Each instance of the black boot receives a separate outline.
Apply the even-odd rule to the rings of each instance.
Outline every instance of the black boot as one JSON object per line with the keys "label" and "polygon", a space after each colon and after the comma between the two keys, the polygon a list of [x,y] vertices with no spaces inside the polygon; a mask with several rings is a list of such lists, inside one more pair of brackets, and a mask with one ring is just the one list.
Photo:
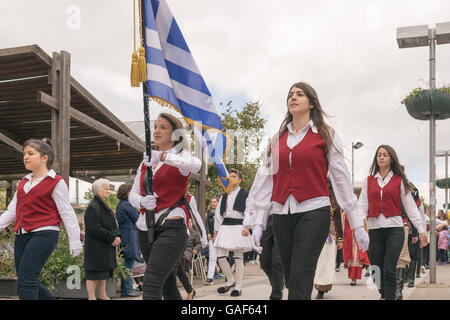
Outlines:
{"label": "black boot", "polygon": [[409,267],[408,278],[408,287],[410,288],[414,287],[415,278],[416,272],[415,274],[416,263],[417,265],[417,260],[412,260]]}
{"label": "black boot", "polygon": [[405,268],[397,268],[396,271],[396,300],[403,300],[402,291],[404,284]]}

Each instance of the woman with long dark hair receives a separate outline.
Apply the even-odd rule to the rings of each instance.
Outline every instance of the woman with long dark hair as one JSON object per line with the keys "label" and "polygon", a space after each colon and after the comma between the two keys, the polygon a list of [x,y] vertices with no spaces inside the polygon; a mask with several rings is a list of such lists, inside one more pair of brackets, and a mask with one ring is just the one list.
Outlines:
{"label": "woman with long dark hair", "polygon": [[365,218],[367,215],[370,242],[369,249],[369,259],[375,283],[377,284],[382,299],[389,300],[394,300],[396,291],[396,267],[404,241],[404,234],[403,221],[401,213],[403,206],[410,220],[420,234],[421,242],[426,243],[427,239],[418,208],[412,196],[408,181],[394,149],[388,145],[381,145],[376,150],[370,170],[370,174],[363,182],[359,203]]}
{"label": "woman with long dark hair", "polygon": [[[163,299],[178,300],[182,299],[176,284],[176,274],[178,265],[188,239],[187,222],[191,216],[206,245],[206,237],[204,227],[200,219],[190,212],[181,201],[187,191],[190,174],[198,171],[201,167],[201,161],[192,155],[187,148],[187,141],[183,133],[182,123],[172,115],[162,112],[155,121],[153,133],[157,151],[152,149],[150,161],[144,153],[144,160],[139,166],[129,198],[130,203],[136,208],[141,208],[141,213],[137,221],[139,245],[147,266],[144,277],[143,294],[143,300],[159,300]],[[154,210],[156,227],[155,232],[155,241],[150,245],[148,241],[147,228],[144,214],[146,210]],[[147,175],[147,168],[152,168],[154,195],[146,195]]]}
{"label": "woman with long dark hair", "polygon": [[63,222],[68,234],[70,252],[74,256],[80,255],[82,249],[79,224],[74,211],[70,204],[69,192],[67,182],[52,169],[54,154],[51,141],[45,138],[41,140],[35,139],[27,140],[23,146],[23,161],[26,169],[32,172],[24,177],[18,184],[17,191],[7,209],[0,217],[0,231],[15,221],[14,261],[18,280],[18,291],[20,300],[46,300],[54,298],[48,289],[42,285],[39,279],[40,274],[49,257],[56,247],[58,241],[61,221]]}
{"label": "woman with long dark hair", "polygon": [[268,162],[270,166],[266,172],[258,171],[259,175],[267,175],[256,179],[251,189],[256,188],[253,211],[250,207],[248,212],[254,211],[256,215],[253,235],[256,245],[259,246],[259,241],[269,213],[273,215],[273,230],[280,253],[286,285],[289,290],[289,299],[311,299],[314,277],[318,259],[330,229],[330,198],[326,176],[329,175],[339,206],[348,213],[350,225],[355,231],[356,238],[362,248],[368,248],[368,237],[363,228],[363,221],[352,186],[350,175],[345,162],[342,143],[335,131],[325,123],[325,115],[315,90],[309,85],[301,81],[290,88],[287,98],[287,113],[278,133],[273,137],[268,149]]}

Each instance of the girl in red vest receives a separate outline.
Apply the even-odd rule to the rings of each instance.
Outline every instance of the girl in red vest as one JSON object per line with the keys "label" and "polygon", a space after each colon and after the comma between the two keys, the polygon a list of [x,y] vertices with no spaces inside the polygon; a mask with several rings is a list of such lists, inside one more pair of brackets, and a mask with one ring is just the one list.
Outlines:
{"label": "girl in red vest", "polygon": [[359,203],[365,217],[368,216],[368,225],[370,242],[369,251],[369,259],[374,280],[381,294],[381,299],[394,300],[396,291],[396,268],[404,240],[403,220],[401,214],[401,207],[402,203],[409,218],[420,234],[421,242],[426,243],[427,239],[418,208],[412,196],[406,176],[393,148],[387,145],[382,145],[377,148],[370,171],[371,175],[366,178],[363,182]]}
{"label": "girl in red vest", "polygon": [[330,200],[327,179],[329,173],[338,204],[348,215],[351,228],[355,230],[355,236],[361,248],[368,248],[368,237],[363,228],[363,221],[353,189],[349,172],[345,163],[341,141],[332,128],[325,123],[323,110],[314,89],[308,84],[301,82],[295,84],[290,88],[287,100],[288,111],[279,131],[272,140],[268,150],[270,168],[258,171],[250,194],[254,196],[253,205],[246,211],[256,213],[253,235],[255,243],[259,247],[259,241],[269,213],[273,215],[273,228],[276,242],[279,248],[286,285],[289,290],[289,299],[311,299],[315,272],[318,259],[330,229]]}
{"label": "girl in red vest", "polygon": [[[186,223],[189,219],[190,212],[180,201],[187,191],[189,177],[191,173],[198,172],[201,167],[201,161],[192,155],[186,147],[186,139],[183,135],[181,122],[170,114],[161,113],[155,121],[153,133],[155,144],[158,150],[151,150],[151,161],[144,153],[144,160],[139,166],[129,198],[130,203],[137,208],[141,209],[141,214],[136,224],[138,231],[138,237],[141,251],[147,264],[144,277],[143,294],[143,300],[159,300],[163,299],[181,300],[181,296],[178,290],[176,282],[176,273],[179,261],[184,251],[185,245],[188,238]],[[147,236],[147,227],[145,217],[145,210],[155,210],[155,222],[161,226],[155,232],[155,240],[150,246]],[[147,181],[147,167],[151,167],[153,171],[153,179],[154,195],[146,195]],[[194,220],[200,233],[199,222]],[[202,237],[206,237],[203,226]]]}
{"label": "girl in red vest", "polygon": [[16,233],[14,245],[14,257],[18,283],[19,300],[54,299],[49,290],[40,283],[39,276],[47,260],[57,245],[59,234],[59,226],[62,221],[67,231],[69,240],[69,248],[72,255],[76,256],[82,252],[82,246],[80,240],[80,229],[76,215],[70,204],[68,187],[63,178],[55,173],[51,168],[54,158],[54,154],[50,141],[46,139],[40,140],[32,139],[25,142],[23,149],[23,160],[26,169],[32,171],[19,182],[16,192],[7,210],[0,218],[0,231],[15,221],[14,233]]}

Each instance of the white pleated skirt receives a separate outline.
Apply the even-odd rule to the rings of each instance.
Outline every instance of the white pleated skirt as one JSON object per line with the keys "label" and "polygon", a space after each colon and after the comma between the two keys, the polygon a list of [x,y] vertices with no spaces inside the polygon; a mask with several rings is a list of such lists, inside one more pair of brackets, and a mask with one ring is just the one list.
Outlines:
{"label": "white pleated skirt", "polygon": [[250,235],[246,237],[242,235],[242,231],[245,227],[242,225],[222,225],[219,230],[216,238],[214,244],[215,248],[222,248],[228,250],[243,250],[244,252],[252,250]]}
{"label": "white pleated skirt", "polygon": [[328,285],[333,284],[336,280],[336,270],[335,272],[336,264],[336,245],[334,241],[330,243],[326,241],[319,257],[314,280],[314,284],[319,285]]}

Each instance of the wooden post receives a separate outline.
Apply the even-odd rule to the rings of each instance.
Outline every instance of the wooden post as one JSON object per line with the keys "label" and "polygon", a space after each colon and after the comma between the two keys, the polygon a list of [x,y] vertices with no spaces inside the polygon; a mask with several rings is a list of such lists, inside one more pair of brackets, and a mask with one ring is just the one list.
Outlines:
{"label": "wooden post", "polygon": [[59,146],[58,144],[60,174],[69,184],[70,164],[70,84],[70,53],[61,50],[60,55],[60,68],[59,85],[57,99],[58,97],[59,117]]}
{"label": "wooden post", "polygon": [[5,200],[6,204],[6,209],[11,201],[12,201],[13,197],[13,181],[7,181],[6,194]]}
{"label": "wooden post", "polygon": [[[52,110],[51,133],[51,139],[53,143],[54,147],[54,162],[53,167],[57,173],[61,173],[59,154],[60,154],[59,149],[59,114],[57,110]],[[60,74],[60,56],[57,52],[53,52],[52,66],[49,73],[49,82],[52,86],[52,95],[58,102],[58,96],[60,81],[59,82]]]}

